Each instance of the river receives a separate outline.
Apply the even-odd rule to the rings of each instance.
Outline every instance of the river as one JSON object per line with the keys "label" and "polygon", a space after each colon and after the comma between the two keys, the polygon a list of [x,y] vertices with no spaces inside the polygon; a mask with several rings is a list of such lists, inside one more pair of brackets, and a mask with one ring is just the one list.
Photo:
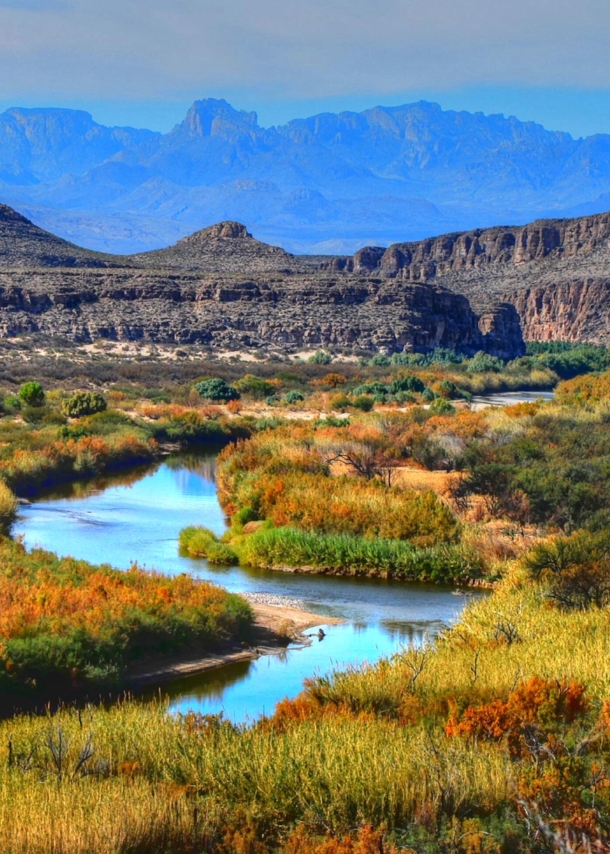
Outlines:
{"label": "river", "polygon": [[254,570],[236,566],[220,567],[178,555],[177,539],[180,528],[192,524],[205,525],[220,535],[227,526],[216,495],[214,455],[178,455],[158,464],[68,485],[43,493],[32,506],[22,507],[12,531],[30,548],[38,546],[61,554],[126,569],[134,563],[170,574],[186,572],[217,583],[232,592],[263,594],[296,604],[312,612],[344,619],[344,624],[325,626],[326,637],[304,648],[289,647],[284,653],[230,665],[163,686],[174,711],[193,710],[207,714],[223,712],[226,717],[238,723],[271,712],[277,700],[298,694],[306,677],[389,655],[409,643],[421,643],[426,636],[432,637],[457,618],[466,602],[449,588],[376,579],[351,578]]}

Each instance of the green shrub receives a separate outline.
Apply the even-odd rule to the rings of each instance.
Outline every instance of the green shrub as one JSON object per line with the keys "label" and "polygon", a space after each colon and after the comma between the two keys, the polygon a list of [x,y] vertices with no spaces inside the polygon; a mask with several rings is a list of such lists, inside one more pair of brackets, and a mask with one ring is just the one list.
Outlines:
{"label": "green shrub", "polygon": [[436,398],[430,405],[430,412],[436,415],[447,415],[455,413],[455,407],[447,400],[443,398]]}
{"label": "green shrub", "polygon": [[300,392],[296,390],[290,390],[284,395],[283,400],[284,403],[291,405],[295,404],[295,403],[304,401],[305,399],[304,395]]}
{"label": "green shrub", "polygon": [[321,350],[316,352],[316,353],[309,357],[308,362],[314,364],[326,365],[331,364],[333,360],[332,356],[328,353]]}
{"label": "green shrub", "polygon": [[412,375],[398,378],[391,383],[389,387],[390,393],[395,394],[402,392],[413,392],[420,393],[424,391],[426,385],[419,377]]}
{"label": "green shrub", "polygon": [[236,563],[238,559],[236,554],[232,548],[219,540],[217,536],[210,530],[202,526],[188,526],[180,531],[179,538],[180,551],[194,557],[207,558],[211,563],[220,564],[229,564]]}
{"label": "green shrub", "polygon": [[428,387],[425,387],[422,392],[422,398],[426,401],[430,402],[434,400],[435,399],[435,395],[432,389]]}
{"label": "green shrub", "polygon": [[373,398],[369,395],[359,395],[352,400],[351,404],[353,407],[365,412],[370,412],[374,406],[374,402]]}
{"label": "green shrub", "polygon": [[102,412],[107,409],[107,401],[100,393],[89,391],[80,391],[74,393],[68,400],[63,402],[62,407],[63,413],[68,417],[77,418]]}
{"label": "green shrub", "polygon": [[236,400],[240,398],[240,393],[236,388],[228,384],[223,379],[215,378],[195,384],[195,389],[202,398],[213,401],[224,402],[228,402],[232,400]]}
{"label": "green shrub", "polygon": [[263,399],[273,394],[275,386],[272,382],[247,373],[244,377],[236,381],[233,386],[242,395],[247,395],[256,399]]}
{"label": "green shrub", "polygon": [[35,381],[30,381],[22,385],[19,391],[19,397],[21,402],[29,406],[36,407],[43,406],[45,399],[45,394],[41,384]]}
{"label": "green shrub", "polygon": [[469,373],[485,373],[489,372],[498,373],[503,371],[505,367],[505,363],[500,359],[490,355],[482,351],[478,351],[473,358],[467,362],[467,369]]}
{"label": "green shrub", "polygon": [[21,401],[18,395],[11,394],[7,394],[5,398],[3,403],[6,410],[11,411],[17,411],[21,409]]}

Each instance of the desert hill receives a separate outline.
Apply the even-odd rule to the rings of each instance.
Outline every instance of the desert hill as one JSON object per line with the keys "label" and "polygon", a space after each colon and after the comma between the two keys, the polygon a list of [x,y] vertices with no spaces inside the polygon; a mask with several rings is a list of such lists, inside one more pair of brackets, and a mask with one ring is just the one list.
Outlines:
{"label": "desert hill", "polygon": [[[118,260],[112,256],[87,250],[70,243],[36,226],[28,219],[6,205],[0,204],[0,268],[53,267],[91,267],[116,266]],[[125,259],[121,263],[130,263]]]}
{"label": "desert hill", "polygon": [[398,283],[391,279],[332,270],[327,259],[297,256],[255,240],[242,224],[229,221],[204,229],[163,251],[123,257],[94,254],[56,239],[9,209],[5,209],[0,224],[0,334],[7,336],[44,333],[84,342],[102,339],[178,343],[196,342],[221,349],[268,348],[284,351],[323,346],[370,352],[427,351],[436,347],[456,348],[468,354],[483,350],[509,359],[524,350],[517,314],[511,306],[499,304],[477,315],[466,297],[427,283]]}

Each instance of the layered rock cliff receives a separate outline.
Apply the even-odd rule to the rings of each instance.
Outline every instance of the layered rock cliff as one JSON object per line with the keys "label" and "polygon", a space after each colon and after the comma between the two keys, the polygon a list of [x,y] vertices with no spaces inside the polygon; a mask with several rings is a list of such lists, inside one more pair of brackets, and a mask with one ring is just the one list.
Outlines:
{"label": "layered rock cliff", "polygon": [[224,349],[269,348],[288,351],[308,347],[328,346],[373,352],[427,351],[436,347],[454,348],[468,354],[481,350],[510,359],[524,351],[517,312],[507,303],[478,315],[464,296],[428,283],[398,282],[391,278],[330,270],[326,259],[294,255],[256,240],[241,223],[223,222],[194,234],[165,250],[125,257],[94,254],[52,236],[9,208],[0,208],[0,336],[46,333],[85,343],[99,339],[134,340],[179,344],[193,342]]}
{"label": "layered rock cliff", "polygon": [[417,242],[394,244],[388,248],[366,247],[350,258],[337,258],[328,262],[330,268],[351,274],[374,275],[403,282],[435,283],[467,296],[477,311],[482,312],[498,301],[509,302],[518,310],[525,340],[570,340],[610,344],[610,295],[610,213],[569,220],[543,220],[521,227],[500,227],[446,235]]}
{"label": "layered rock cliff", "polygon": [[150,341],[175,344],[198,343],[228,351],[258,347],[286,351],[327,346],[387,353],[404,351],[426,352],[436,347],[454,348],[470,355],[481,349],[509,359],[523,352],[523,345],[517,314],[510,305],[479,319],[464,296],[426,284],[405,284],[397,288],[394,283],[378,279],[308,276],[263,276],[242,280],[221,277],[207,278],[197,273],[82,269],[0,273],[0,336],[42,333],[57,335],[81,343],[100,339]]}

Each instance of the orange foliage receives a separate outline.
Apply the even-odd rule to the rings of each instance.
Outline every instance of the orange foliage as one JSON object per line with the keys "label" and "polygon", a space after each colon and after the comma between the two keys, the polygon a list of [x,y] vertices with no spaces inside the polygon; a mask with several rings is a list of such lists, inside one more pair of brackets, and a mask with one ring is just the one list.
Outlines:
{"label": "orange foliage", "polygon": [[506,701],[498,700],[477,708],[468,707],[463,713],[459,722],[453,714],[446,727],[447,735],[498,741],[506,737],[511,754],[516,755],[522,751],[522,737],[525,727],[529,724],[545,724],[550,727],[559,722],[570,723],[587,712],[589,705],[585,697],[585,687],[578,682],[562,683],[533,676],[529,681],[521,684],[511,693]]}
{"label": "orange foliage", "polygon": [[[301,826],[289,836],[281,850],[281,854],[397,854],[398,849],[385,841],[383,829],[375,830],[368,824],[361,827],[356,834],[350,834],[339,837],[328,834],[322,838],[309,835],[305,828]],[[400,854],[411,854],[408,850],[402,848]]]}
{"label": "orange foliage", "polygon": [[[21,667],[45,670],[55,658],[54,666],[74,680],[83,675],[88,668],[112,660],[117,667],[127,659],[151,652],[160,652],[196,641],[211,646],[232,636],[249,613],[248,605],[214,585],[198,581],[187,575],[168,577],[133,566],[129,571],[123,572],[107,566],[96,566],[71,558],[59,559],[51,553],[38,549],[27,552],[21,544],[2,537],[0,545],[0,672],[12,672]],[[60,649],[61,643],[71,643],[68,660]]]}
{"label": "orange foliage", "polygon": [[505,407],[503,411],[509,418],[533,417],[538,411],[541,405],[535,402],[521,402]]}
{"label": "orange foliage", "polygon": [[570,380],[565,381],[559,384],[556,389],[556,396],[561,400],[574,398],[585,401],[594,400],[602,400],[610,398],[610,370],[600,375],[592,374],[583,375]]}
{"label": "orange foliage", "polygon": [[333,477],[326,462],[348,445],[349,451],[357,454],[360,446],[364,453],[387,440],[376,425],[357,424],[348,428],[323,427],[316,429],[306,425],[279,428],[271,434],[263,433],[225,449],[221,454],[218,478],[220,500],[226,513],[232,515],[242,508],[250,508],[255,518],[271,520],[275,526],[291,526],[321,533],[349,534],[411,540],[415,545],[424,546],[456,540],[459,525],[448,507],[440,501],[434,492],[388,487],[380,480],[349,476]]}

